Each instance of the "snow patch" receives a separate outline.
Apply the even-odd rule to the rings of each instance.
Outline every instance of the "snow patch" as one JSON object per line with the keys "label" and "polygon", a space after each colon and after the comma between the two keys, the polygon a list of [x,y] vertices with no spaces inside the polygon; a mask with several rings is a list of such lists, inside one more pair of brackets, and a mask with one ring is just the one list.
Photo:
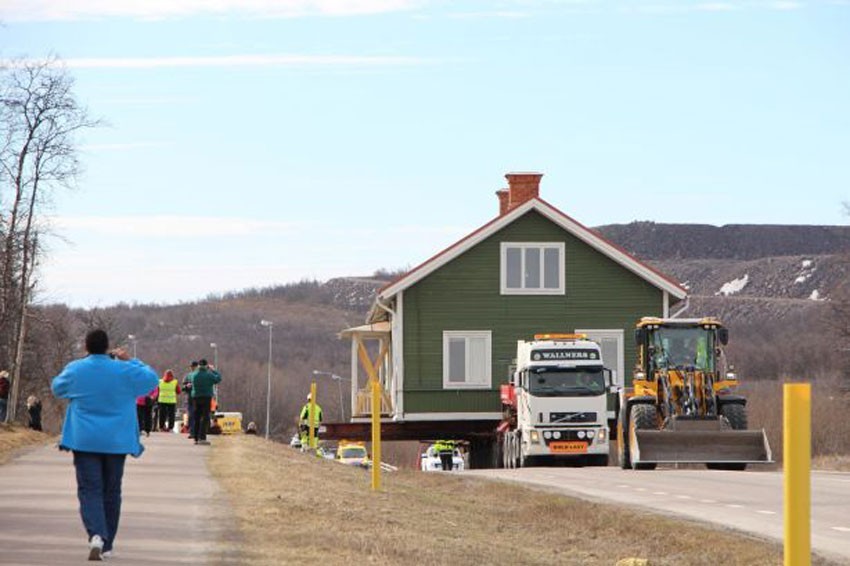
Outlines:
{"label": "snow patch", "polygon": [[824,299],[820,297],[820,292],[816,289],[814,290],[813,290],[809,297],[810,300],[817,301],[823,301]]}
{"label": "snow patch", "polygon": [[812,266],[813,262],[812,260],[803,260],[802,263],[802,268],[805,269],[806,269]]}
{"label": "snow patch", "polygon": [[749,277],[747,273],[743,277],[735,279],[722,285],[719,291],[714,294],[719,295],[728,296],[736,294],[743,290],[749,282]]}
{"label": "snow patch", "polygon": [[796,284],[804,283],[807,280],[809,276],[803,275],[801,275],[796,278],[794,282]]}

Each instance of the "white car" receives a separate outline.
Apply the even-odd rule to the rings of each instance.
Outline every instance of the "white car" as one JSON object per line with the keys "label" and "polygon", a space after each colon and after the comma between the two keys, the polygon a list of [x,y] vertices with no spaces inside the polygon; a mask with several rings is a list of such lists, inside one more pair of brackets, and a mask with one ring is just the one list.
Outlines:
{"label": "white car", "polygon": [[[421,455],[420,460],[420,467],[421,471],[425,472],[442,471],[443,469],[440,457],[432,445],[427,448]],[[453,452],[452,463],[453,471],[463,471],[465,468],[465,462],[459,450],[456,447]]]}
{"label": "white car", "polygon": [[292,436],[292,437],[289,444],[291,448],[292,447],[297,449],[301,448],[301,442],[300,435],[297,433]]}

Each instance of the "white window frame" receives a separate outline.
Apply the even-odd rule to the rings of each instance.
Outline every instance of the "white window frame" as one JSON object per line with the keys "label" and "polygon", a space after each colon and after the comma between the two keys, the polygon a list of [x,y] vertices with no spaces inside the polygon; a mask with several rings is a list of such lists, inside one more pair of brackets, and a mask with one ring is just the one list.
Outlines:
{"label": "white window frame", "polygon": [[[492,389],[492,331],[443,331],[443,389],[481,389],[483,390]],[[469,366],[470,362],[468,340],[471,338],[485,338],[486,359],[484,376],[486,383],[461,383],[449,381],[449,348],[450,338],[466,338],[466,359],[465,376],[469,378]]]}
{"label": "white window frame", "polygon": [[[500,257],[500,287],[502,295],[565,295],[565,281],[566,277],[565,262],[565,242],[502,242]],[[541,248],[541,279],[541,286],[545,281],[545,255],[542,251],[548,248],[558,249],[559,253],[558,267],[559,271],[559,287],[555,289],[543,288],[507,288],[507,252],[508,248],[518,248],[522,250],[521,257],[521,268],[522,284],[525,285],[525,250],[531,248]]]}
{"label": "white window frame", "polygon": [[604,366],[615,371],[616,375],[615,383],[620,386],[624,386],[625,374],[625,331],[622,329],[575,329],[576,333],[586,334],[590,340],[596,341],[597,339],[610,338],[616,339],[617,343],[617,355],[616,366],[612,366],[610,360],[603,359]]}

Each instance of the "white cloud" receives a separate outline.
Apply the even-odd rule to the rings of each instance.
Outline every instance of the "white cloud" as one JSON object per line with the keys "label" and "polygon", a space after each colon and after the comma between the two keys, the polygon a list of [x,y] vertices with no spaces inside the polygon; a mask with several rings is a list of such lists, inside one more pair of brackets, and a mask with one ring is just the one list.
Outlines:
{"label": "white cloud", "polygon": [[420,4],[415,0],[198,0],[3,0],[3,19],[9,21],[85,20],[124,17],[153,20],[184,17],[197,15],[240,16],[251,18],[281,18],[317,15],[324,16],[338,16],[374,14],[408,10]]}
{"label": "white cloud", "polygon": [[150,142],[138,142],[116,143],[88,144],[80,146],[80,149],[84,151],[124,151],[128,150],[171,146],[174,142],[160,141],[154,141]]}
{"label": "white cloud", "polygon": [[140,58],[76,58],[60,60],[55,64],[73,68],[119,68],[140,69],[196,67],[239,67],[298,66],[302,67],[311,66],[358,66],[362,67],[375,66],[401,66],[422,64],[434,61],[422,58],[398,56],[362,56],[340,55],[233,55],[227,56],[148,57]]}
{"label": "white cloud", "polygon": [[204,238],[214,236],[249,236],[289,232],[298,226],[294,223],[262,220],[247,218],[165,215],[146,216],[54,216],[51,224],[60,229],[83,230],[104,235],[165,238]]}

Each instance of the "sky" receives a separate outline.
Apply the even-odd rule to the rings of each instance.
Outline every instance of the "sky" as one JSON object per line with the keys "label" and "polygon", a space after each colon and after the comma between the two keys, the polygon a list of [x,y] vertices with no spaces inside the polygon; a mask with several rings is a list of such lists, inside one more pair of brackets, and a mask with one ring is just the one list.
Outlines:
{"label": "sky", "polygon": [[748,1],[634,0],[493,0],[489,1],[357,0],[0,0],[0,59],[59,57],[75,79],[76,97],[107,124],[78,140],[84,171],[74,190],[56,193],[49,211],[54,234],[41,273],[41,301],[83,306],[188,301],[216,293],[308,279],[362,274],[417,264],[497,215],[496,191],[509,171],[542,171],[541,197],[588,226],[644,220],[686,223],[847,224],[841,205],[850,195],[850,0]]}

